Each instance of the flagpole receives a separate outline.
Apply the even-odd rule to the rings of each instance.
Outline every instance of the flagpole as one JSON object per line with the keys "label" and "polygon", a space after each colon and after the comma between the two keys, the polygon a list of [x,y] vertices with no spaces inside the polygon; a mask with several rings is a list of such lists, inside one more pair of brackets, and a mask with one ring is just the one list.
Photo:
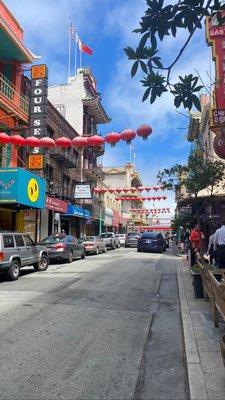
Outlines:
{"label": "flagpole", "polygon": [[82,68],[82,49],[80,49],[80,68]]}
{"label": "flagpole", "polygon": [[71,64],[71,18],[69,18],[69,48],[68,63],[68,80],[70,76]]}
{"label": "flagpole", "polygon": [[75,77],[77,73],[77,36],[75,33]]}

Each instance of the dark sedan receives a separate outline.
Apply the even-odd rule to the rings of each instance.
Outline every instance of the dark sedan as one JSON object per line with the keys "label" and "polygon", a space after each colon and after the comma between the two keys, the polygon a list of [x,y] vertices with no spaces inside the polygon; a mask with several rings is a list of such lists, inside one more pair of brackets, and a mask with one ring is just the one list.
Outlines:
{"label": "dark sedan", "polygon": [[84,245],[79,243],[77,239],[74,236],[70,235],[65,235],[53,236],[53,235],[47,237],[41,241],[41,244],[46,245],[49,257],[49,260],[53,261],[54,260],[67,260],[68,262],[72,262],[74,258],[79,258],[84,259],[85,257],[85,249]]}
{"label": "dark sedan", "polygon": [[137,251],[140,252],[157,252],[161,253],[166,250],[166,243],[162,235],[163,234],[151,232],[145,232],[147,233],[143,233],[141,238],[139,238],[138,242]]}

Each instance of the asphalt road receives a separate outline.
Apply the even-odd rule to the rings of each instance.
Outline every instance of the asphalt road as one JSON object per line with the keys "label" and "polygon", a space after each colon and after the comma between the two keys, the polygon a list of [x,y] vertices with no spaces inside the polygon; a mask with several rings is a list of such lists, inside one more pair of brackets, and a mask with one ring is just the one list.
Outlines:
{"label": "asphalt road", "polygon": [[89,256],[84,260],[78,260],[70,264],[56,264],[49,267],[48,271],[35,273],[29,268],[24,271],[18,281],[12,282],[0,277],[0,400],[7,400],[53,400],[57,399],[112,400],[140,399],[153,400],[188,400],[185,363],[176,276],[176,258],[169,252],[163,255],[139,253],[134,249],[121,249],[96,256]]}

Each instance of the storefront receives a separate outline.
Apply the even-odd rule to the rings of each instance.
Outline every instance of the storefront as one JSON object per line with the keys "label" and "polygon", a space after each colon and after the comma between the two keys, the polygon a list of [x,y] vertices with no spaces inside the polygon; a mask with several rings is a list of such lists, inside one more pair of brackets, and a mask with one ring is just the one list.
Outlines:
{"label": "storefront", "polygon": [[46,197],[45,210],[41,210],[41,239],[52,234],[56,233],[61,231],[61,214],[66,214],[67,212],[68,206],[68,202],[61,200],[57,198],[53,197],[47,195]]}
{"label": "storefront", "polygon": [[40,236],[40,210],[45,208],[45,198],[46,180],[35,174],[22,168],[0,168],[0,230],[13,230],[30,233],[34,240],[39,240]]}
{"label": "storefront", "polygon": [[61,228],[64,229],[67,234],[69,234],[73,235],[78,238],[81,236],[86,234],[86,221],[90,220],[91,216],[91,215],[90,211],[81,207],[76,205],[68,204],[67,212],[65,215],[61,215]]}

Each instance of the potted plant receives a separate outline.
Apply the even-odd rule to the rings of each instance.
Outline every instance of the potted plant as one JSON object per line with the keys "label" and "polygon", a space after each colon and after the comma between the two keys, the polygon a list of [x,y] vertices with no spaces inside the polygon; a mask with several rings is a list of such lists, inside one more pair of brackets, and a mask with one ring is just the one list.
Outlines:
{"label": "potted plant", "polygon": [[[201,268],[199,264],[194,264],[191,268],[192,280],[192,284],[194,289],[195,297],[198,298],[203,298],[204,296],[203,286],[201,274]],[[201,265],[203,266],[202,267],[209,269],[213,269],[213,266],[209,264],[205,263]]]}

